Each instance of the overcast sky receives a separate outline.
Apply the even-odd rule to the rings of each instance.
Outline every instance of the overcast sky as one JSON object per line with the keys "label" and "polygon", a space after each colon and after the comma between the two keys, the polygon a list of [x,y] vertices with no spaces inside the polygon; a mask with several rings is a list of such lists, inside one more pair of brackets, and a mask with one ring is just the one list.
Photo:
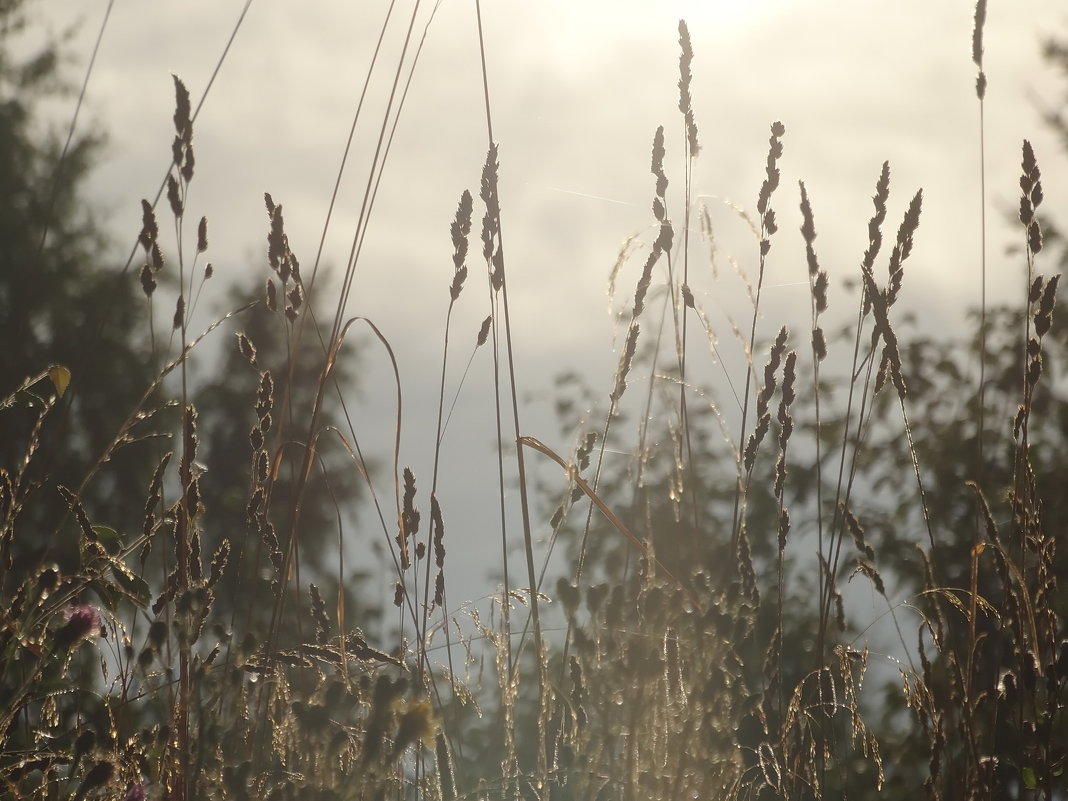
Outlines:
{"label": "overcast sky", "polygon": [[[959,330],[965,308],[979,300],[979,114],[971,52],[973,2],[942,0],[693,0],[484,0],[483,15],[495,137],[500,145],[501,197],[521,392],[536,395],[523,430],[568,453],[544,402],[556,373],[577,368],[608,395],[615,363],[616,330],[606,294],[608,274],[624,237],[652,241],[650,146],[657,125],[666,126],[673,217],[681,227],[682,142],[678,100],[678,19],[687,18],[693,42],[693,98],[703,151],[693,170],[694,193],[709,207],[721,258],[719,283],[712,281],[705,244],[693,236],[691,279],[698,302],[724,321],[748,316],[728,256],[752,275],[757,248],[730,202],[754,214],[773,120],[786,124],[781,186],[774,201],[781,225],[769,257],[762,331],[767,338],[785,321],[806,326],[808,300],[796,181],[805,180],[814,208],[820,257],[834,284],[857,272],[879,166],[889,159],[893,183],[887,229],[894,231],[912,194],[924,188],[924,212],[901,300],[927,330]],[[188,204],[191,215],[209,217],[214,283],[264,281],[265,192],[284,205],[291,246],[307,269],[315,254],[354,109],[386,11],[384,0],[296,2],[253,1],[194,127],[197,170]],[[347,313],[372,317],[396,348],[406,395],[404,461],[427,475],[441,337],[452,267],[449,226],[462,189],[476,191],[487,146],[474,0],[443,0],[429,28],[384,176]],[[91,185],[124,249],[140,229],[140,199],[154,196],[168,165],[174,100],[171,73],[181,76],[197,104],[245,5],[238,0],[118,1],[111,14],[88,90],[85,122],[107,131],[110,148]],[[1002,213],[1016,205],[1021,141],[1035,143],[1050,207],[1064,200],[1065,155],[1042,126],[1037,109],[1060,106],[1064,88],[1039,57],[1042,38],[1068,32],[1063,0],[992,3],[986,28],[988,261],[991,297],[1015,298],[1022,284],[1019,260],[1004,258],[1005,245],[1020,238]],[[441,495],[447,518],[473,545],[449,582],[473,598],[493,589],[484,576],[493,564],[492,466],[480,464],[493,442],[485,393],[489,354],[481,354],[446,442],[447,478]],[[336,274],[346,263],[375,136],[411,6],[397,3],[322,259]],[[387,458],[392,395],[382,352],[368,349],[359,406],[371,452]],[[38,4],[52,30],[75,29],[70,72],[82,75],[107,3],[46,0]],[[454,341],[471,343],[488,305],[475,258],[471,278],[454,317]],[[617,308],[631,295],[641,255],[621,274]],[[432,5],[426,3],[415,27],[421,37]],[[453,356],[454,366],[466,359],[466,343]]]}

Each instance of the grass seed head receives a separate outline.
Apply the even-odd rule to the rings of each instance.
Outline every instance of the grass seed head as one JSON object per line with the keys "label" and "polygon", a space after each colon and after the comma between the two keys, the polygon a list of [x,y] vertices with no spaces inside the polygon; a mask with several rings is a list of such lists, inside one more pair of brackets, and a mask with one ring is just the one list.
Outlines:
{"label": "grass seed head", "polygon": [[679,20],[679,43],[681,48],[680,61],[680,78],[678,85],[680,92],[679,109],[684,115],[689,156],[696,157],[701,150],[698,138],[698,132],[693,109],[690,88],[692,76],[691,69],[693,54],[689,31],[685,21]]}
{"label": "grass seed head", "polygon": [[983,58],[984,52],[983,37],[987,8],[987,0],[977,0],[974,16],[974,23],[972,41],[972,61],[979,70],[976,83],[976,89],[978,100],[984,100],[987,80],[983,67]]}
{"label": "grass seed head", "polygon": [[638,322],[632,322],[628,332],[627,338],[616,373],[616,384],[609,398],[613,404],[617,403],[621,398],[627,386],[626,380],[634,357],[639,330]]}

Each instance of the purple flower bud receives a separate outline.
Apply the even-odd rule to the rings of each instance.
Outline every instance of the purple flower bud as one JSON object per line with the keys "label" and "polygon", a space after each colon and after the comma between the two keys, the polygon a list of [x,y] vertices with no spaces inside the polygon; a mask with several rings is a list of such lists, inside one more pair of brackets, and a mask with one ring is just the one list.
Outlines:
{"label": "purple flower bud", "polygon": [[134,782],[128,788],[123,798],[123,801],[145,801],[147,794],[145,785],[141,782]]}

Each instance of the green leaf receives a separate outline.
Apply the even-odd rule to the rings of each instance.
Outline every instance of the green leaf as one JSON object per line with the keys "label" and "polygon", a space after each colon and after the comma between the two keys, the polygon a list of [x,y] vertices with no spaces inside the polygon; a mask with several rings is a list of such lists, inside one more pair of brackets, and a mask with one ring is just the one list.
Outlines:
{"label": "green leaf", "polygon": [[105,549],[108,554],[114,556],[121,552],[122,548],[122,543],[120,535],[112,528],[102,525],[94,525],[92,528],[100,543]]}
{"label": "green leaf", "polygon": [[92,580],[87,586],[97,595],[105,609],[113,613],[115,612],[119,601],[122,597],[118,587],[114,584],[103,580]]}
{"label": "green leaf", "polygon": [[117,583],[129,598],[142,608],[146,608],[150,602],[152,594],[148,584],[144,579],[128,570],[120,569],[114,565],[112,571]]}
{"label": "green leaf", "polygon": [[1029,789],[1037,789],[1038,784],[1037,777],[1033,768],[1029,767],[1024,767],[1021,773],[1024,784]]}

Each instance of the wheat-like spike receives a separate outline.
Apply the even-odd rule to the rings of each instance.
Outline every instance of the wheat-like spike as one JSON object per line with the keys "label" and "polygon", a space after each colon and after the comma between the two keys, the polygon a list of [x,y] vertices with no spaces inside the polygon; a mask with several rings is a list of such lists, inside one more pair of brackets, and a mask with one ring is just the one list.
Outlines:
{"label": "wheat-like spike", "polygon": [[88,517],[77,495],[65,486],[58,485],[57,490],[70,510],[74,514],[77,521],[83,537],[86,542],[97,542],[98,538],[96,533],[93,529]]}
{"label": "wheat-like spike", "polygon": [[781,138],[785,132],[785,128],[781,122],[774,122],[771,127],[771,136],[769,140],[769,150],[766,163],[766,176],[758,195],[757,210],[764,219],[766,217],[771,196],[778,185],[780,175],[777,163],[783,152]]}
{"label": "wheat-like spike", "polygon": [[1023,141],[1022,173],[1020,181],[1021,193],[1019,217],[1027,232],[1027,244],[1029,253],[1035,256],[1042,248],[1042,238],[1040,226],[1035,214],[1036,207],[1042,202],[1043,196],[1041,185],[1041,175],[1032,145],[1027,139]]}
{"label": "wheat-like spike", "polygon": [[691,66],[693,54],[688,28],[684,20],[679,20],[679,41],[681,49],[680,62],[680,79],[678,84],[680,92],[679,109],[684,115],[688,147],[690,157],[696,157],[701,149],[698,138],[698,131],[693,110],[690,88],[691,80]]}
{"label": "wheat-like spike", "polygon": [[1046,283],[1034,318],[1035,332],[1040,339],[1048,332],[1052,325],[1052,316],[1056,301],[1056,292],[1059,281],[1060,274],[1056,274]]}
{"label": "wheat-like spike", "polygon": [[626,380],[634,357],[639,330],[639,324],[632,321],[616,373],[615,386],[610,396],[610,400],[615,404],[620,400],[627,386]]}
{"label": "wheat-like spike", "polygon": [[476,348],[484,345],[488,338],[491,325],[493,319],[492,315],[489,315],[483,320],[476,338]]}
{"label": "wheat-like spike", "polygon": [[142,229],[137,240],[147,254],[151,249],[152,245],[157,241],[159,232],[154,209],[151,203],[146,199],[142,199]]}
{"label": "wheat-like spike", "polygon": [[[668,186],[668,180],[663,166],[665,157],[664,136],[664,128],[661,124],[657,129],[654,135],[651,162],[651,172],[656,178],[656,186],[655,191],[656,197],[663,201],[666,197],[666,193]],[[657,218],[662,221],[662,217]]]}
{"label": "wheat-like spike", "polygon": [[858,556],[857,561],[857,571],[869,579],[872,583],[876,591],[885,598],[886,594],[885,585],[878,571],[872,563]]}
{"label": "wheat-like spike", "polygon": [[403,503],[399,528],[396,540],[400,550],[400,560],[402,570],[407,570],[411,565],[409,541],[414,539],[418,531],[420,518],[420,514],[414,505],[416,491],[414,474],[409,466],[404,468],[404,478]]}
{"label": "wheat-like spike", "polygon": [[179,185],[173,174],[169,173],[167,177],[167,197],[173,216],[177,219],[182,218],[184,209],[180,194]]}
{"label": "wheat-like spike", "polygon": [[869,560],[875,560],[875,555],[874,550],[865,538],[864,530],[850,508],[843,502],[840,506],[840,510],[844,520],[858,550],[863,556]]}
{"label": "wheat-like spike", "polygon": [[444,527],[443,518],[436,494],[431,494],[431,515],[435,561],[437,571],[435,579],[435,588],[433,604],[436,608],[444,605],[444,574],[443,570],[446,552],[444,544]]}
{"label": "wheat-like spike", "polygon": [[636,286],[635,291],[632,319],[636,319],[641,315],[644,310],[645,298],[651,283],[652,273],[653,268],[663,252],[658,243],[655,243],[647,258]]}
{"label": "wheat-like spike", "polygon": [[813,246],[817,235],[815,229],[811,206],[806,187],[803,181],[799,181],[799,185],[801,198],[800,205],[803,221],[800,231],[806,246],[806,261],[810,278],[815,279],[819,272],[819,264]]}
{"label": "wheat-like spike", "polygon": [[224,539],[216,551],[210,564],[210,568],[209,577],[206,584],[208,588],[214,587],[221,578],[225,571],[228,564],[232,547],[229,539]]}
{"label": "wheat-like spike", "polygon": [[977,96],[981,101],[985,96],[987,81],[983,66],[983,57],[984,53],[983,38],[987,7],[987,0],[977,0],[974,16],[974,24],[972,42],[972,59],[979,71],[977,76],[976,87]]}
{"label": "wheat-like spike", "polygon": [[[876,192],[873,198],[874,212],[868,223],[869,244],[864,253],[861,266],[862,270],[873,270],[875,260],[881,248],[882,238],[881,227],[886,218],[890,180],[889,161],[884,161],[876,186]],[[871,301],[865,293],[863,309],[865,315],[869,314]]]}
{"label": "wheat-like spike", "polygon": [[202,253],[206,251],[208,247],[207,224],[207,220],[206,216],[202,216],[198,226],[197,239],[197,252]]}
{"label": "wheat-like spike", "polygon": [[[880,369],[880,376],[884,368],[889,370],[890,376],[901,399],[905,397],[906,391],[897,337],[890,324],[885,293],[879,290],[870,269],[865,267],[862,271],[866,293],[866,297],[875,316],[875,327],[872,334],[873,346],[881,336],[884,342],[883,363]],[[879,380],[877,387],[882,384]]]}
{"label": "wheat-like spike", "polygon": [[919,225],[922,203],[922,190],[918,190],[914,196],[899,228],[896,242],[891,254],[889,266],[890,277],[887,290],[887,308],[892,307],[900,290],[903,274],[903,265],[911,253],[914,235]]}
{"label": "wheat-like spike", "polygon": [[466,258],[469,246],[468,239],[472,225],[473,201],[469,190],[464,190],[459,201],[455,217],[450,229],[453,251],[454,275],[450,290],[450,296],[453,301],[457,300],[462,290],[467,275]]}

